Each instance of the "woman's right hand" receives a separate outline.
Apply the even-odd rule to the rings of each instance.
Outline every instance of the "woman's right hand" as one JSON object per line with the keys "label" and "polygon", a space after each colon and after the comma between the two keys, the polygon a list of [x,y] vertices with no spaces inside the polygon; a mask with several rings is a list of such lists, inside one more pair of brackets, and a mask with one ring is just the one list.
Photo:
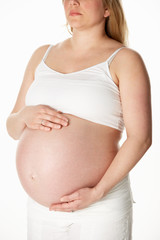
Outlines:
{"label": "woman's right hand", "polygon": [[19,115],[23,120],[27,127],[33,129],[37,129],[47,131],[49,131],[53,129],[60,129],[62,125],[63,126],[68,126],[68,119],[64,116],[63,116],[61,111],[58,111],[51,107],[47,105],[40,105],[42,104],[38,105],[26,106],[20,111]]}

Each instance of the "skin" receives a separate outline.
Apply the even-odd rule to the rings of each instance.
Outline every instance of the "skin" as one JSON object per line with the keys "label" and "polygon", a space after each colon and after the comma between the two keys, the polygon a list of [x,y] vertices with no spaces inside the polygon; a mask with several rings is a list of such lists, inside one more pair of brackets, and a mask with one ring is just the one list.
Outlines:
{"label": "skin", "polygon": [[[63,204],[53,204],[49,210],[67,211],[76,210],[84,208],[100,199],[126,175],[136,164],[151,145],[151,114],[150,91],[149,77],[141,56],[135,51],[127,48],[119,52],[111,63],[110,70],[113,80],[119,87],[121,98],[124,119],[127,135],[127,139],[114,157],[112,163],[108,168],[105,174],[96,186],[92,188],[82,188],[68,196],[64,196]],[[64,7],[66,18],[69,23],[74,29],[72,38],[68,39],[54,47],[47,58],[46,64],[57,71],[66,73],[78,71],[79,66],[83,66],[82,69],[93,65],[103,61],[109,57],[116,49],[122,46],[120,43],[107,37],[104,30],[105,19],[109,14],[109,10],[103,8],[102,0],[65,0]],[[36,50],[31,59],[26,70],[23,82],[14,108],[12,117],[18,117],[18,123],[22,125],[20,133],[16,133],[18,139],[23,129],[26,125],[26,118],[24,122],[24,116],[27,112],[28,108],[25,107],[24,97],[31,83],[34,79],[34,73],[49,45],[45,45]],[[28,123],[31,128],[45,130],[49,127],[54,127],[53,122],[64,124],[60,120],[62,117],[52,110],[43,108],[43,118],[41,108],[36,111],[37,115],[33,125],[33,120],[29,119]],[[111,129],[103,125],[105,133],[110,135],[109,140],[117,149],[120,136],[120,132],[115,129]],[[71,9],[81,12],[83,15],[71,17],[69,13]],[[60,64],[60,55],[63,51],[64,62],[67,66]],[[66,117],[70,119],[71,123],[76,120],[73,116],[65,114]],[[45,125],[41,126],[41,119],[45,119]],[[53,57],[57,57],[53,66]],[[99,126],[101,132],[103,127]],[[52,117],[49,122],[49,115]],[[68,61],[67,56],[71,56]],[[60,65],[62,69],[57,69]],[[102,57],[101,61],[98,56]],[[88,56],[86,61],[86,56]]]}
{"label": "skin", "polygon": [[[80,1],[68,0],[64,0],[64,5],[65,15],[68,22],[71,27],[73,27],[73,35],[71,39],[71,43],[72,51],[79,54],[83,54],[87,51],[92,49],[93,48],[98,47],[109,39],[106,35],[104,30],[105,22],[106,18],[110,15],[109,10],[106,8],[104,9],[103,5],[101,0],[84,0]],[[76,10],[74,11],[79,12],[83,15],[74,16],[70,16],[69,14],[71,10]]]}
{"label": "skin", "polygon": [[[81,209],[96,201],[97,200],[97,196],[102,197],[126,175],[134,167],[151,145],[152,133],[151,107],[150,92],[150,86],[149,77],[141,56],[136,52],[130,49],[126,49],[120,53],[116,60],[114,66],[114,70],[118,79],[123,109],[124,118],[127,135],[127,139],[118,152],[112,163],[99,183],[95,186],[96,191],[94,192],[90,189],[82,189],[70,195],[63,198],[63,201],[68,201],[68,203],[54,205],[49,209],[61,211],[70,211],[70,209]],[[104,33],[104,17],[109,15],[108,9],[102,10],[101,6],[102,2],[98,0],[71,1],[67,0],[64,3],[66,17],[69,23],[74,29],[71,43],[73,51],[79,49],[79,53],[85,52],[89,45],[85,43],[90,43],[89,48],[95,46],[100,46],[100,42],[106,37]],[[84,15],[71,18],[67,15],[71,7],[78,10],[84,14]],[[107,40],[109,45],[108,38]]]}

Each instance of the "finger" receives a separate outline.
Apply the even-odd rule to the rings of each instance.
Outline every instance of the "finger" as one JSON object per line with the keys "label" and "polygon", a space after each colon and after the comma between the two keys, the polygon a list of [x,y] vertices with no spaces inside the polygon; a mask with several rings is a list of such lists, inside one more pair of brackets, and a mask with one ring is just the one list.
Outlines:
{"label": "finger", "polygon": [[60,200],[61,202],[65,202],[74,200],[79,199],[79,196],[80,198],[79,192],[75,192],[72,194],[67,196],[63,196]]}
{"label": "finger", "polygon": [[68,121],[66,121],[62,119],[57,117],[58,116],[54,116],[47,114],[42,114],[41,117],[41,119],[47,120],[52,123],[55,123],[60,124],[64,126],[67,126],[68,125]]}
{"label": "finger", "polygon": [[69,211],[74,210],[74,211],[78,209],[80,207],[81,203],[81,201],[80,200],[76,200],[71,202],[66,203],[62,203],[61,205],[62,206],[58,208],[58,207],[56,208],[60,209],[69,210]]}
{"label": "finger", "polygon": [[55,117],[62,119],[66,121],[69,119],[65,117],[61,114],[63,112],[54,109],[47,105],[40,105],[40,110],[39,108],[40,113],[44,114],[43,113],[53,116],[57,116]]}
{"label": "finger", "polygon": [[53,210],[61,210],[68,209],[72,206],[68,203],[64,203],[62,204],[52,204],[50,208],[48,209]]}
{"label": "finger", "polygon": [[39,124],[35,124],[30,128],[37,130],[41,130],[50,131],[52,129],[50,128]]}
{"label": "finger", "polygon": [[61,125],[59,124],[54,123],[47,121],[43,119],[43,122],[41,119],[40,124],[40,128],[43,129],[41,126],[43,126],[47,127],[51,129],[54,128],[58,128],[56,129],[61,128]]}
{"label": "finger", "polygon": [[51,130],[51,128],[41,125],[39,127],[40,130],[49,131]]}
{"label": "finger", "polygon": [[64,203],[61,205],[62,209],[70,209],[72,206],[72,204],[70,203]]}

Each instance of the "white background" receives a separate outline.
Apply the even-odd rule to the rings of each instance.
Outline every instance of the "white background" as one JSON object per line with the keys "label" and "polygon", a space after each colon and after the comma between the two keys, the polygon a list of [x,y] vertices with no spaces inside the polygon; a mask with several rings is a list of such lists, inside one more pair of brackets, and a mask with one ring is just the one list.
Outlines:
{"label": "white background", "polygon": [[[25,1],[19,0],[6,0],[4,1],[0,0],[0,42],[0,75],[1,79],[0,96],[0,108],[1,112],[0,123],[1,159],[0,176],[0,239],[7,240],[11,239],[22,240],[26,240],[26,208],[27,196],[21,185],[16,172],[15,157],[16,147],[18,142],[9,137],[6,130],[5,122],[13,107],[21,84],[26,66],[34,50],[38,47],[44,44],[54,44],[71,36],[63,25],[65,24],[65,19],[64,10],[60,0],[45,0],[47,1],[29,0]],[[160,52],[160,34],[158,33],[160,24],[160,4],[158,0],[135,0],[133,1],[123,0],[123,5],[130,33],[130,47],[140,53],[145,63],[150,77],[152,94],[153,128],[153,143],[151,147],[130,173],[132,190],[135,202],[134,207],[133,240],[160,240],[160,185],[160,149],[160,88],[159,78],[160,62],[159,58]],[[123,138],[125,140],[125,132]]]}

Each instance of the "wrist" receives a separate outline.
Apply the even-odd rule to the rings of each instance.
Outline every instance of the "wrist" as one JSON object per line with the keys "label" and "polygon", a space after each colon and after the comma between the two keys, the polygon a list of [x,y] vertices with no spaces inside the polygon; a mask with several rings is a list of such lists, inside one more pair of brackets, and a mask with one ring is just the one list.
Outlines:
{"label": "wrist", "polygon": [[25,120],[24,115],[25,117],[25,112],[27,107],[25,107],[27,106],[23,107],[20,111],[16,113],[18,121],[22,123],[22,125],[23,123],[25,127],[26,125]]}
{"label": "wrist", "polygon": [[[14,116],[16,120],[17,124],[16,123],[16,128],[19,129],[20,133],[21,136],[21,134],[26,127],[27,126],[25,122],[23,109],[25,108],[22,109],[19,111],[15,113],[14,112]],[[19,134],[18,135],[20,138]]]}
{"label": "wrist", "polygon": [[13,139],[18,140],[19,140],[20,136],[22,132],[26,126],[25,122],[21,119],[19,112],[13,112],[15,113],[11,113],[8,118],[6,124],[7,129],[8,133]]}
{"label": "wrist", "polygon": [[104,197],[104,193],[103,189],[102,189],[97,185],[94,187],[94,191],[96,200],[99,200]]}

